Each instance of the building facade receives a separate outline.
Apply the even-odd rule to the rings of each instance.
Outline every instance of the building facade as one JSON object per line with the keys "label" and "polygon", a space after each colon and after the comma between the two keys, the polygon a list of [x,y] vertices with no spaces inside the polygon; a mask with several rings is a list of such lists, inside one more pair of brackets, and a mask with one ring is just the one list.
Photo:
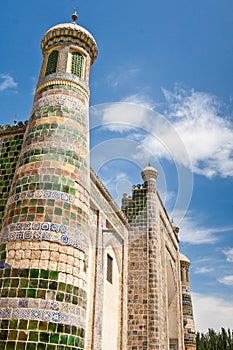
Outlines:
{"label": "building facade", "polygon": [[169,349],[184,350],[195,349],[195,331],[188,274],[189,262],[179,251],[178,228],[171,222],[156,189],[157,170],[150,166],[142,170],[142,185],[134,186],[132,196],[123,195],[122,210],[118,207],[96,174],[90,169],[89,150],[89,76],[91,67],[99,52],[95,40],[87,30],[76,24],[77,17],[76,12],[72,17],[73,22],[56,25],[46,32],[41,43],[43,62],[28,123],[5,127],[0,130],[0,227],[1,231],[0,294],[0,349],[5,350],[122,350]]}

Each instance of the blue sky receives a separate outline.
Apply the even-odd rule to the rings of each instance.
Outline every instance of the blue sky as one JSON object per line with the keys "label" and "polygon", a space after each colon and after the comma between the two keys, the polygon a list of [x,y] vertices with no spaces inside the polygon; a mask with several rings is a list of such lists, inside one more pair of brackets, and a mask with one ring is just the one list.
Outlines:
{"label": "blue sky", "polygon": [[159,170],[158,187],[169,213],[180,226],[181,251],[191,259],[191,272],[195,317],[198,330],[204,331],[208,328],[233,327],[233,180],[233,94],[232,87],[233,25],[232,21],[233,5],[231,0],[197,0],[183,1],[179,0],[111,1],[103,0],[97,3],[90,0],[76,2],[72,0],[9,1],[2,0],[0,6],[1,39],[0,44],[1,57],[0,80],[0,124],[12,123],[14,119],[23,120],[28,118],[41,63],[40,42],[47,29],[58,23],[69,22],[73,9],[77,4],[79,17],[78,23],[88,29],[94,35],[99,47],[99,55],[92,69],[90,85],[91,89],[91,154],[93,166],[118,202],[123,192],[130,194],[131,185],[141,183],[140,171],[149,161]]}

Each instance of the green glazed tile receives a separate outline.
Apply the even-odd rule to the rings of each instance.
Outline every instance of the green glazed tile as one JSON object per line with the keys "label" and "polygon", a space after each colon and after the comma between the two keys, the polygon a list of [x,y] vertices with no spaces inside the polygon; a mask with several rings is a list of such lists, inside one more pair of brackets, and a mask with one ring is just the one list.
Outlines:
{"label": "green glazed tile", "polygon": [[16,350],[25,350],[25,348],[26,344],[22,342],[17,342],[16,346]]}
{"label": "green glazed tile", "polygon": [[49,283],[49,289],[53,290],[57,290],[58,283],[54,281],[53,281]]}
{"label": "green glazed tile", "polygon": [[38,284],[38,279],[31,279],[29,282],[29,288],[36,288]]}
{"label": "green glazed tile", "polygon": [[39,324],[39,328],[38,326],[39,330],[47,330],[47,326],[48,326],[47,322],[44,321],[40,321]]}
{"label": "green glazed tile", "polygon": [[32,343],[27,343],[26,350],[36,350],[36,345],[38,344]]}
{"label": "green glazed tile", "polygon": [[27,291],[27,289],[18,289],[18,291],[17,295],[19,298],[23,298],[26,297]]}
{"label": "green glazed tile", "polygon": [[68,341],[68,345],[72,346],[75,345],[75,337],[73,336],[69,336]]}
{"label": "green glazed tile", "polygon": [[8,350],[15,350],[15,342],[7,342],[6,345],[5,349]]}
{"label": "green glazed tile", "polygon": [[11,287],[15,288],[14,287],[16,288],[17,287],[19,286],[19,279],[12,279],[11,282]]}
{"label": "green glazed tile", "polygon": [[66,284],[62,282],[59,282],[59,286],[58,287],[59,291],[65,291],[66,289]]}
{"label": "green glazed tile", "polygon": [[60,335],[60,344],[65,344],[66,345],[67,344],[68,336],[66,335]]}
{"label": "green glazed tile", "polygon": [[59,334],[54,333],[56,334],[51,334],[50,337],[50,343],[53,343],[58,344],[59,342]]}
{"label": "green glazed tile", "polygon": [[56,300],[62,302],[64,299],[64,293],[58,292],[56,296]]}
{"label": "green glazed tile", "polygon": [[40,341],[43,342],[48,343],[49,339],[49,333],[43,332],[41,332],[40,335]]}
{"label": "green glazed tile", "polygon": [[10,330],[8,336],[8,340],[16,340],[18,332],[14,330]]}
{"label": "green glazed tile", "polygon": [[27,292],[27,297],[35,298],[36,293],[36,289],[28,289]]}
{"label": "green glazed tile", "polygon": [[31,269],[30,272],[30,278],[38,278],[39,274],[39,270],[37,269]]}
{"label": "green glazed tile", "polygon": [[31,330],[37,330],[38,328],[37,324],[38,326],[38,321],[30,320],[32,321],[29,321],[28,329]]}
{"label": "green glazed tile", "polygon": [[23,278],[25,279],[20,279],[20,288],[27,288],[28,286],[28,279]]}
{"label": "green glazed tile", "polygon": [[40,280],[39,284],[39,288],[46,289],[48,288],[48,281],[46,280]]}
{"label": "green glazed tile", "polygon": [[33,341],[37,342],[38,340],[38,332],[30,332],[29,335],[29,341]]}
{"label": "green glazed tile", "polygon": [[10,320],[9,328],[14,330],[18,328],[18,320]]}
{"label": "green glazed tile", "polygon": [[10,320],[2,320],[1,323],[1,328],[4,329],[8,329],[9,321]]}
{"label": "green glazed tile", "polygon": [[28,321],[26,320],[20,320],[19,323],[18,328],[21,329],[27,329],[27,327]]}
{"label": "green glazed tile", "polygon": [[53,280],[58,280],[58,271],[50,271],[49,276],[50,279]]}
{"label": "green glazed tile", "polygon": [[8,296],[9,294],[9,297],[16,297],[17,291],[17,289],[10,289],[9,292]]}
{"label": "green glazed tile", "polygon": [[37,291],[37,298],[41,299],[45,299],[46,294],[46,290],[40,289],[38,290]]}
{"label": "green glazed tile", "polygon": [[57,324],[50,322],[49,321],[48,330],[51,332],[55,332],[57,327]]}

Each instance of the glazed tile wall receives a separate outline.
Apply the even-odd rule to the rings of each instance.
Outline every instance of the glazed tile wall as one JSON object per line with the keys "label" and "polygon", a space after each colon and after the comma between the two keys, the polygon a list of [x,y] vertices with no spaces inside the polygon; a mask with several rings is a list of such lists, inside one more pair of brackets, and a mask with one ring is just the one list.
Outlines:
{"label": "glazed tile wall", "polygon": [[15,170],[17,162],[20,152],[22,145],[25,129],[23,128],[22,130],[15,134],[13,132],[8,134],[9,135],[4,135],[4,131],[0,132],[0,229],[1,231],[3,216],[4,216],[5,208],[8,198],[11,185]]}

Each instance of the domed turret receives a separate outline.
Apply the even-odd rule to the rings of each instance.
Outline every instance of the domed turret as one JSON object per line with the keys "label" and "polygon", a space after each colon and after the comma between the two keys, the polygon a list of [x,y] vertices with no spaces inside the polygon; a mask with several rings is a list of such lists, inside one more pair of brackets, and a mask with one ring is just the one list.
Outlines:
{"label": "domed turret", "polygon": [[145,182],[152,179],[156,180],[158,175],[158,171],[153,167],[152,167],[149,162],[148,166],[143,169],[141,173],[142,178],[144,182]]}
{"label": "domed turret", "polygon": [[97,44],[93,36],[84,28],[78,25],[74,22],[70,23],[64,23],[56,25],[50,28],[45,34],[41,42],[41,46],[42,54],[44,55],[46,51],[50,49],[56,45],[61,42],[63,43],[72,43],[72,45],[78,44],[79,46],[83,46],[84,49],[86,49],[91,58],[91,63],[93,63],[96,58],[98,54]]}
{"label": "domed turret", "polygon": [[190,261],[184,254],[180,253],[180,261],[183,262],[190,264]]}
{"label": "domed turret", "polygon": [[70,86],[79,89],[82,95],[84,94],[85,98],[89,98],[89,85],[88,87],[90,69],[98,54],[98,50],[96,42],[93,36],[84,28],[75,23],[77,16],[76,11],[72,17],[73,22],[58,24],[50,28],[45,34],[41,42],[41,49],[44,57],[37,86],[36,93],[45,87],[56,84],[60,84]]}

